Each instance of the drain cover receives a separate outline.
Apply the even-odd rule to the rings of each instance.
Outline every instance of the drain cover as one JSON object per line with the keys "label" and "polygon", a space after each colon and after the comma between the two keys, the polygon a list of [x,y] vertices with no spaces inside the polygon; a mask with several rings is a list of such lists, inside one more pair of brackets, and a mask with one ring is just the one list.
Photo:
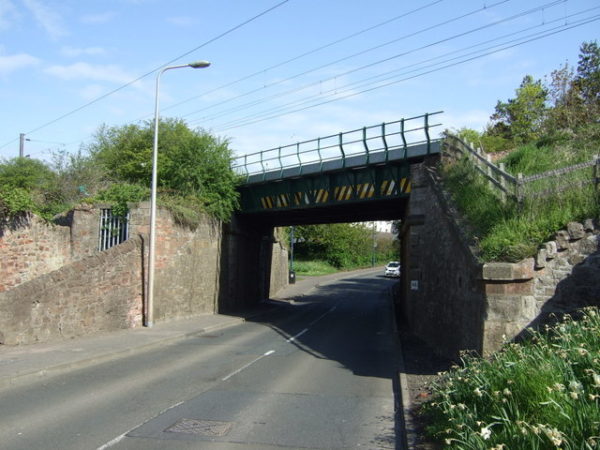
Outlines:
{"label": "drain cover", "polygon": [[232,426],[231,422],[210,421],[204,420],[189,419],[183,418],[178,421],[173,425],[166,429],[165,432],[182,433],[198,435],[212,437],[223,436],[228,433]]}

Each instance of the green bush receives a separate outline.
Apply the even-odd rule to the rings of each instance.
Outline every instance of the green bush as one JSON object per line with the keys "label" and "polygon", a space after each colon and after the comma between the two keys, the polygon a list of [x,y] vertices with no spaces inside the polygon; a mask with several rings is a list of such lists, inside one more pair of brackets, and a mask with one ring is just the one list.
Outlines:
{"label": "green bush", "polygon": [[[163,119],[159,124],[158,173],[158,186],[159,192],[177,193],[183,197],[197,197],[200,201],[195,203],[208,213],[224,221],[230,220],[231,215],[238,206],[238,194],[236,188],[239,179],[230,168],[231,153],[227,141],[219,139],[203,131],[191,130],[182,120],[172,119]],[[101,127],[97,133],[94,141],[89,147],[89,151],[96,162],[118,182],[140,185],[148,185],[152,171],[153,121],[148,121],[143,126],[135,125],[128,125],[120,127]]]}
{"label": "green bush", "polygon": [[150,191],[148,187],[133,184],[123,183],[109,185],[107,189],[101,191],[95,196],[95,200],[111,203],[113,212],[118,216],[125,217],[129,211],[128,202],[137,202],[145,200],[149,197]]}
{"label": "green bush", "polygon": [[28,158],[15,158],[0,163],[0,195],[6,215],[12,216],[26,210],[33,212],[49,220],[63,210],[64,198],[58,178],[53,170],[41,161]]}
{"label": "green bush", "polygon": [[11,218],[25,212],[36,211],[36,206],[33,201],[30,194],[27,190],[20,188],[0,188],[0,218]]}
{"label": "green bush", "polygon": [[307,260],[324,260],[338,269],[363,266],[370,264],[372,253],[372,238],[371,231],[361,224],[342,224],[313,225],[296,227],[295,237],[300,241],[294,248],[300,258]]}

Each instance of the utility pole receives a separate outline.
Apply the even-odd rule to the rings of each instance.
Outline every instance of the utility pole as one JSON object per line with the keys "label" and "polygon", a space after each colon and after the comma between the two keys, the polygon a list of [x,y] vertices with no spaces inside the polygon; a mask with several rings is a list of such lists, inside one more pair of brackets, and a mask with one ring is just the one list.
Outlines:
{"label": "utility pole", "polygon": [[371,266],[374,267],[375,265],[375,253],[377,244],[376,243],[376,232],[375,234],[376,229],[375,225],[376,223],[374,220],[372,223],[372,251]]}
{"label": "utility pole", "polygon": [[25,135],[24,133],[20,133],[19,138],[19,157],[22,158],[24,157],[24,149]]}

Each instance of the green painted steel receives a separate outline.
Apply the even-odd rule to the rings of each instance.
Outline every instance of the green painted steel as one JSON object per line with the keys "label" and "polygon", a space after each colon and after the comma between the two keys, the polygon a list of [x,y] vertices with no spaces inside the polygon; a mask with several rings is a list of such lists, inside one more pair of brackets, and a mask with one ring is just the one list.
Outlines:
{"label": "green painted steel", "polygon": [[439,152],[440,139],[431,139],[430,129],[441,124],[430,125],[430,116],[441,113],[437,112],[363,128],[247,155],[235,159],[231,167],[245,178],[240,188],[242,213],[270,212],[277,210],[293,210],[392,199],[408,196],[411,190],[409,174],[409,165],[424,159],[428,155]]}
{"label": "green painted steel", "polygon": [[396,121],[379,124],[293,144],[237,157],[232,160],[232,169],[243,177],[243,184],[256,184],[309,174],[320,173],[352,167],[374,164],[395,160],[409,159],[413,157],[422,157],[436,152],[439,147],[439,139],[432,139],[430,129],[441,126],[441,123],[431,124],[429,119],[443,111],[439,111]]}
{"label": "green painted steel", "polygon": [[241,187],[241,207],[243,213],[252,213],[264,211],[302,209],[339,204],[361,203],[369,201],[396,198],[409,195],[411,190],[411,185],[409,177],[409,167],[406,163],[398,165],[385,165],[366,167],[356,170],[346,170],[337,172],[323,173],[291,179],[285,179],[275,183],[267,183]]}

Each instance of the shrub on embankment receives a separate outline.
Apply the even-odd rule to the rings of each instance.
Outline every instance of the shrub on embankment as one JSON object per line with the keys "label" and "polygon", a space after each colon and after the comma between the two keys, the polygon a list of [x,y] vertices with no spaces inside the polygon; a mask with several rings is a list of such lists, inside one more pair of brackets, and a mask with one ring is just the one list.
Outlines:
{"label": "shrub on embankment", "polygon": [[[483,134],[467,128],[458,130],[458,135],[482,148],[484,152],[506,151],[506,155],[497,162],[505,164],[505,171],[516,177],[518,173],[527,176],[574,165],[600,156],[600,48],[595,41],[581,44],[578,64],[575,71],[567,64],[551,73],[549,83],[534,80],[529,74],[525,76],[514,97],[505,102],[499,100]],[[536,254],[537,247],[570,222],[600,218],[600,196],[598,182],[598,164],[586,174],[573,172],[568,181],[573,185],[571,189],[553,189],[551,178],[541,182],[541,188],[516,202],[503,203],[479,177],[467,161],[462,161],[444,169],[446,183],[458,206],[471,226],[485,261],[516,261]]]}
{"label": "shrub on embankment", "polygon": [[[92,203],[111,203],[116,214],[125,214],[128,202],[138,202],[149,198],[152,166],[153,122],[148,121],[142,125],[130,125],[111,127],[101,126],[90,144],[75,154],[55,153],[51,163],[28,158],[15,158],[0,162],[0,219],[10,217],[27,212],[32,212],[48,220],[82,202]],[[158,154],[158,203],[172,211],[182,224],[196,226],[203,211],[223,221],[228,221],[238,204],[237,177],[230,168],[231,152],[226,141],[213,136],[202,130],[192,130],[180,119],[164,119],[159,122],[160,136]]]}
{"label": "shrub on embankment", "polygon": [[421,413],[428,423],[427,435],[449,448],[474,449],[596,449],[600,444],[600,358],[597,350],[600,346],[600,313],[597,308],[587,308],[577,314],[577,321],[567,315],[553,326],[547,326],[543,332],[531,331],[528,339],[521,343],[509,343],[489,359],[464,356],[462,367],[453,367],[449,372],[442,374],[432,386],[432,397],[422,408]]}

